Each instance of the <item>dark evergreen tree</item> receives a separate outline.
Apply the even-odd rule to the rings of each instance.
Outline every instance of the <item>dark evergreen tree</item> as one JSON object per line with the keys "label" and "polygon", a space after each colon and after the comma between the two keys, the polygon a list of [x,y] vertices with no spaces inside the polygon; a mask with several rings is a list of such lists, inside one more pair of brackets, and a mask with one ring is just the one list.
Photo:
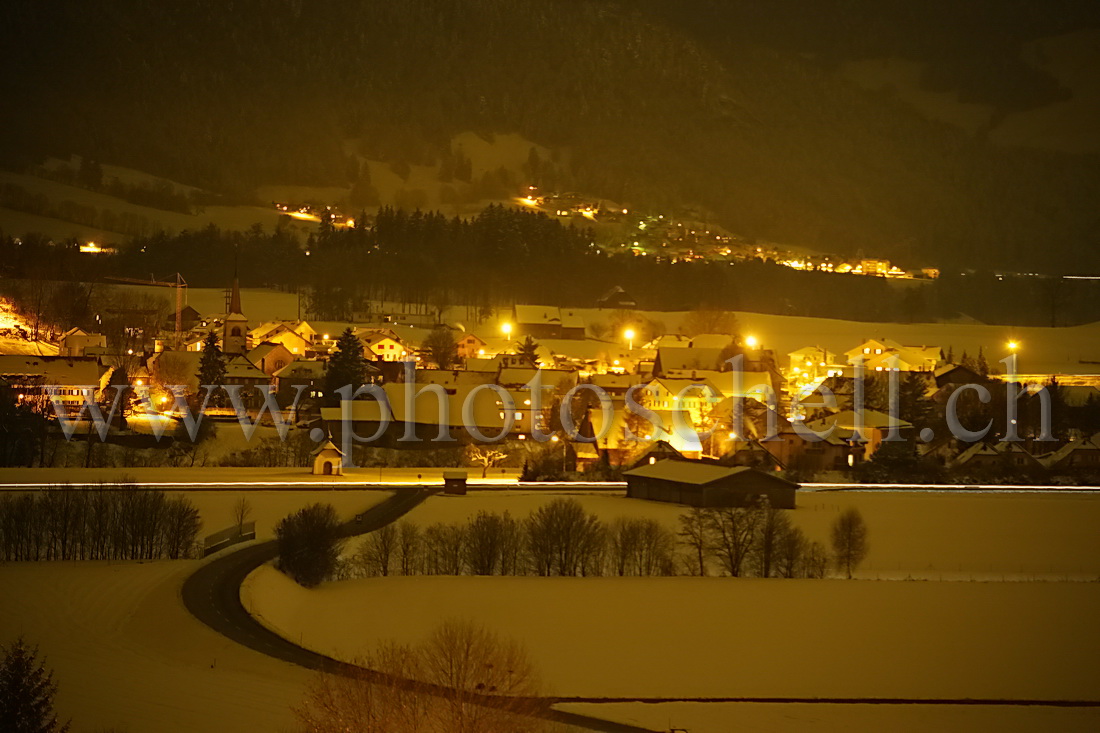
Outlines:
{"label": "dark evergreen tree", "polygon": [[517,355],[523,357],[535,367],[538,363],[538,354],[539,344],[534,340],[532,336],[527,335],[522,343],[517,344]]}
{"label": "dark evergreen tree", "polygon": [[224,385],[226,373],[226,359],[219,345],[216,333],[212,332],[203,340],[203,351],[199,366],[198,379],[200,385]]}
{"label": "dark evergreen tree", "polygon": [[30,648],[21,636],[4,649],[3,659],[0,663],[0,731],[7,733],[63,733],[69,730],[69,723],[60,724],[53,708],[53,699],[57,689],[52,672],[37,660],[38,648]]}
{"label": "dark evergreen tree", "polygon": [[987,377],[990,372],[990,367],[984,355],[984,351],[983,347],[979,347],[979,352],[975,364],[976,372],[983,377]]}
{"label": "dark evergreen tree", "polygon": [[330,404],[338,404],[340,399],[336,390],[351,384],[353,391],[365,382],[367,370],[367,364],[363,354],[363,346],[350,327],[345,329],[337,340],[335,350],[329,359],[325,376],[325,391]]}

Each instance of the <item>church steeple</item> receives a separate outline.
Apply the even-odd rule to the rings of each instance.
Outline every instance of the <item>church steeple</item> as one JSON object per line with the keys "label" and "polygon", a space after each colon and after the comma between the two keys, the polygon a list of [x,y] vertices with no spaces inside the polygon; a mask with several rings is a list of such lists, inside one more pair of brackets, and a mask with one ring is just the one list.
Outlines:
{"label": "church steeple", "polygon": [[248,350],[248,329],[247,320],[242,312],[242,308],[237,267],[237,259],[235,252],[234,265],[234,277],[228,307],[228,311],[225,318],[222,342],[223,352],[227,354],[245,354]]}
{"label": "church steeple", "polygon": [[239,283],[235,268],[234,278],[232,287],[229,310],[229,314],[241,314],[242,310]]}

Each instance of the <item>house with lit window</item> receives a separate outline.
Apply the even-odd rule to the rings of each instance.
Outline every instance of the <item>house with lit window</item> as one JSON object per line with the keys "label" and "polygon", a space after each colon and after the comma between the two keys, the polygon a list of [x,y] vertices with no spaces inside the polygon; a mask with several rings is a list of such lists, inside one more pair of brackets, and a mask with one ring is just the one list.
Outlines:
{"label": "house with lit window", "polygon": [[486,352],[487,342],[475,334],[468,332],[456,332],[456,344],[457,356],[462,359],[478,358],[484,356]]}
{"label": "house with lit window", "polygon": [[861,359],[866,372],[872,371],[933,372],[943,363],[943,355],[940,347],[920,346],[904,346],[892,340],[883,338],[867,340],[855,348],[844,353],[851,364]]}
{"label": "house with lit window", "polygon": [[35,355],[0,355],[0,379],[4,380],[18,401],[22,403],[32,403],[49,411],[50,395],[55,395],[62,404],[72,410],[79,409],[84,402],[84,390],[91,388],[93,399],[100,400],[114,370],[105,366],[94,357],[37,356]]}
{"label": "house with lit window", "polygon": [[363,345],[365,358],[390,362],[411,360],[414,356],[407,344],[391,330],[357,329],[355,334]]}
{"label": "house with lit window", "polygon": [[281,345],[296,358],[304,358],[313,348],[313,344],[317,337],[317,333],[307,321],[278,321],[264,323],[250,332],[250,336],[253,343],[271,343]]}

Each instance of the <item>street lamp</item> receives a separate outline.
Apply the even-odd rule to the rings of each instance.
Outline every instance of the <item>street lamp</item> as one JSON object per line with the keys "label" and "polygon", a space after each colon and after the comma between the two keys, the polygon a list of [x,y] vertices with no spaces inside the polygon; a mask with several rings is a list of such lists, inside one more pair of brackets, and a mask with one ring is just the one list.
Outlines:
{"label": "street lamp", "polygon": [[501,328],[506,337],[510,337],[512,330],[512,323],[504,323]]}
{"label": "street lamp", "polygon": [[631,350],[633,349],[633,340],[635,336],[635,332],[632,328],[627,328],[624,332],[624,336],[628,341],[628,349]]}
{"label": "street lamp", "polygon": [[745,337],[745,342],[746,346],[750,349],[756,349],[758,342],[755,336],[750,336]]}
{"label": "street lamp", "polygon": [[1019,347],[1019,343],[1014,340],[1010,340],[1007,344],[1010,351],[1015,352]]}

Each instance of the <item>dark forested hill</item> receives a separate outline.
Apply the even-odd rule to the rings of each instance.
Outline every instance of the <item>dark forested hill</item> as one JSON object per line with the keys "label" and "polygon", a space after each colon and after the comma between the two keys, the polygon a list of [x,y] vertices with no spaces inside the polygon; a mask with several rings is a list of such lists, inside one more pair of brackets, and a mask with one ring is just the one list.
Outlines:
{"label": "dark forested hill", "polygon": [[[1094,157],[998,147],[916,114],[888,95],[862,91],[831,72],[820,51],[874,29],[874,25],[822,24],[820,38],[811,36],[812,21],[784,25],[781,18],[723,28],[670,2],[645,4],[554,0],[350,0],[310,3],[299,0],[36,2],[7,3],[0,33],[3,116],[0,151],[9,167],[28,163],[38,156],[78,153],[234,194],[264,183],[348,184],[347,138],[360,138],[368,158],[427,165],[439,161],[455,132],[518,133],[544,146],[570,151],[558,182],[596,194],[641,205],[696,203],[711,209],[731,231],[835,252],[871,251],[921,264],[1079,271],[1100,269],[1100,227],[1094,205],[1100,190],[1100,162]],[[1004,66],[1038,96],[1055,92],[1016,68]],[[859,3],[833,3],[836,12],[859,13]],[[773,29],[791,26],[802,34],[797,42]],[[753,18],[766,3],[738,3]],[[812,38],[814,54],[798,52]]]}

